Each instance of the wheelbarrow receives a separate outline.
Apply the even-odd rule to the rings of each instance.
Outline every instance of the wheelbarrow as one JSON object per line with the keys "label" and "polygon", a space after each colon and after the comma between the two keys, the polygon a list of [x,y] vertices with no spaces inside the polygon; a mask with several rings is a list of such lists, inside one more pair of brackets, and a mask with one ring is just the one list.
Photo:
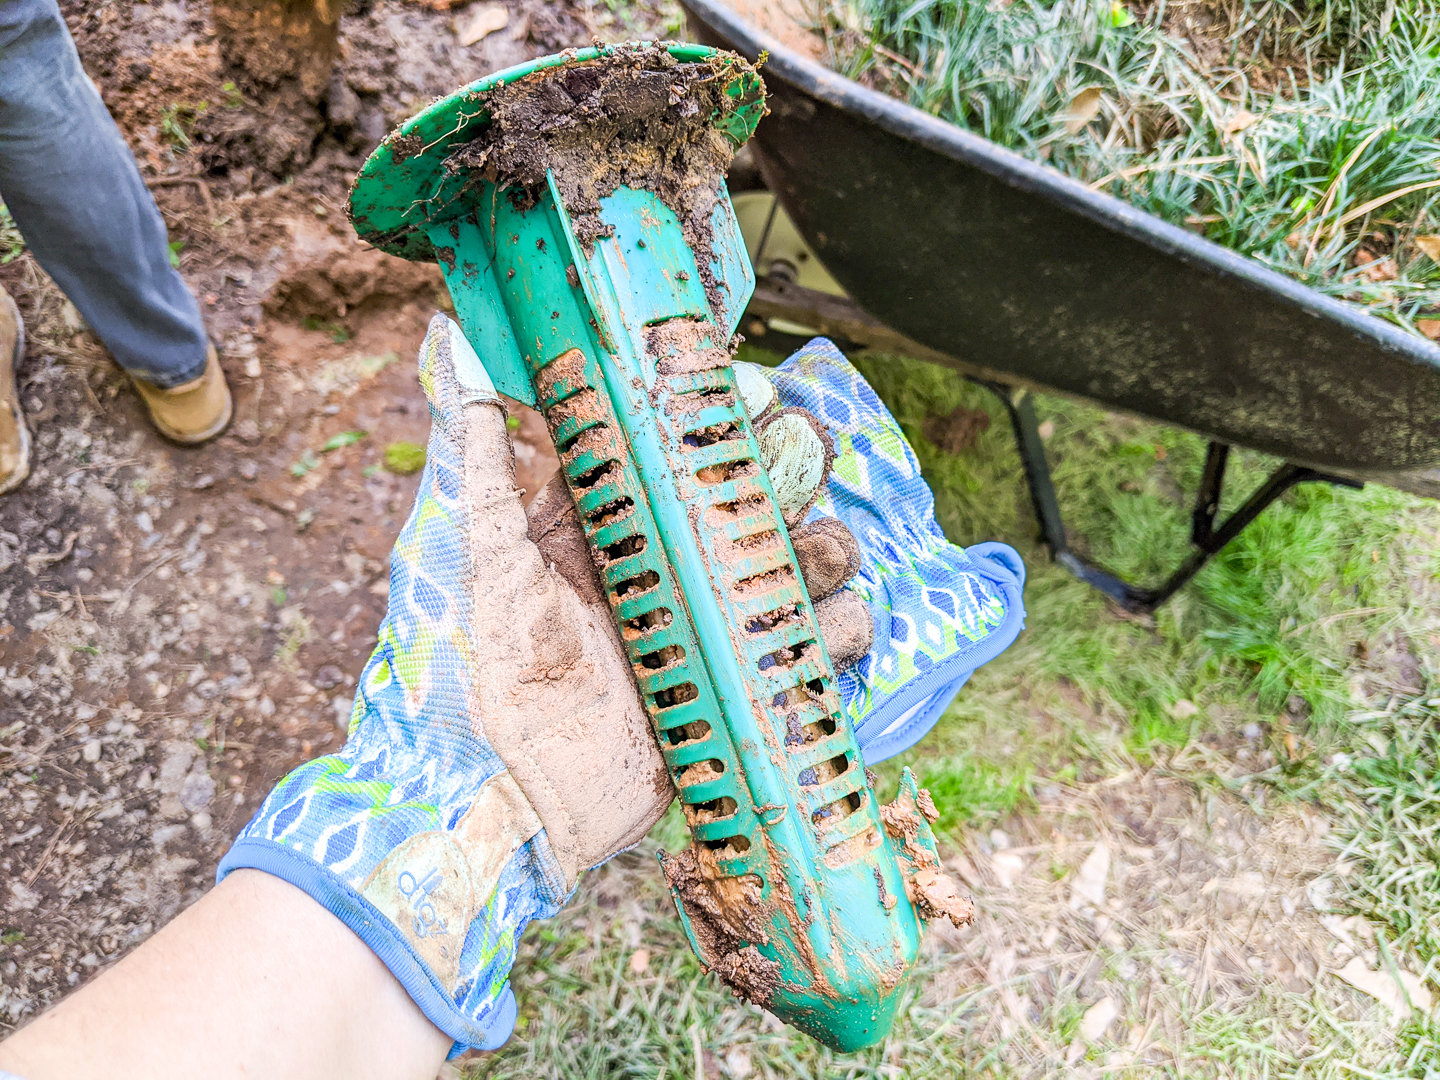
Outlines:
{"label": "wheelbarrow", "polygon": [[[1440,498],[1440,348],[1396,326],[1353,309],[1244,257],[822,67],[744,20],[717,0],[683,0],[695,39],[757,59],[763,54],[769,109],[752,143],[764,182],[845,295],[810,286],[789,274],[762,278],[750,306],[751,315],[809,328],[860,345],[884,348],[951,366],[998,393],[1009,411],[1042,536],[1056,561],[1130,610],[1147,613],[1166,601],[1272,502],[1299,482],[1326,482],[1354,487],[1370,481]],[[1191,430],[1210,441],[1192,517],[1191,553],[1159,587],[1132,584],[1084,561],[1070,549],[1032,404],[1037,389]],[[1282,460],[1268,479],[1222,522],[1218,516],[1230,448],[1258,450]]]}

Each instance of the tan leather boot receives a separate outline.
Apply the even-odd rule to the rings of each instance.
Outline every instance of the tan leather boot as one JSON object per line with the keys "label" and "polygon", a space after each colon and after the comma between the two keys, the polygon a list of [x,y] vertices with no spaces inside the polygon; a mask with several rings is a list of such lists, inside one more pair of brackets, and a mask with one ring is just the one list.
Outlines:
{"label": "tan leather boot", "polygon": [[132,376],[132,381],[149,408],[152,420],[162,435],[175,442],[188,445],[202,443],[221,433],[230,421],[233,411],[233,400],[213,346],[207,346],[207,368],[199,378],[173,388],[163,389],[147,381]]}
{"label": "tan leather boot", "polygon": [[0,288],[0,495],[19,487],[29,474],[31,443],[20,402],[16,374],[24,352],[24,328],[17,306],[6,291]]}

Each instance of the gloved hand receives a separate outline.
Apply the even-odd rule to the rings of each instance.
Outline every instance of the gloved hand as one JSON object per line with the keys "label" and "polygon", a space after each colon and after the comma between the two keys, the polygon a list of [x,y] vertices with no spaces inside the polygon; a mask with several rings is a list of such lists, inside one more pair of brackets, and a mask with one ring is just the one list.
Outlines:
{"label": "gloved hand", "polygon": [[874,626],[873,641],[859,661],[838,672],[836,682],[867,766],[909,749],[930,730],[975,669],[994,658],[1014,641],[1024,624],[1024,564],[1008,545],[990,542],[963,549],[949,542],[936,521],[933,497],[921,474],[918,461],[895,420],[861,375],[829,341],[817,337],[774,370],[738,363],[735,367],[745,404],[764,445],[772,420],[802,411],[816,419],[833,443],[834,465],[802,528],[808,529],[829,518],[844,524],[859,545],[860,569],[845,591],[865,601]]}
{"label": "gloved hand", "polygon": [[[437,315],[421,350],[420,375],[433,415],[427,462],[414,507],[392,554],[390,605],[374,652],[361,675],[345,747],[302,766],[278,784],[220,864],[219,877],[244,866],[271,872],[308,892],[341,919],[379,955],[433,1023],[456,1040],[456,1049],[499,1047],[513,1028],[517,1005],[507,982],[519,935],[528,921],[554,914],[582,871],[640,840],[675,795],[564,487],[547,486],[525,517],[516,488],[504,409],[474,351],[453,322]],[[815,502],[829,466],[828,437],[803,416],[783,447],[773,438],[765,456],[787,494],[782,506],[798,514]],[[844,527],[832,523],[796,533],[802,571],[816,598],[835,593],[858,567],[858,549]],[[846,593],[826,610],[851,613],[849,640],[832,651],[857,657],[868,649],[872,628],[862,601]]]}

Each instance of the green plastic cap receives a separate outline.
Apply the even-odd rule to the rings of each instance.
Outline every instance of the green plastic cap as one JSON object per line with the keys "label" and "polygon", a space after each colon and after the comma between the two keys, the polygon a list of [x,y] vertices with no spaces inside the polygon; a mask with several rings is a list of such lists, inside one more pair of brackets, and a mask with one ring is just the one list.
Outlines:
{"label": "green plastic cap", "polygon": [[[467,204],[463,197],[471,182],[468,176],[448,171],[444,163],[453,151],[473,138],[491,119],[485,105],[485,93],[544,69],[593,61],[623,47],[603,45],[543,57],[485,77],[430,105],[385,138],[362,167],[351,189],[348,212],[358,236],[383,251],[416,261],[436,261],[426,230],[429,225],[465,215]],[[738,147],[749,139],[765,110],[763,85],[752,67],[738,56],[694,43],[664,43],[670,55],[683,62],[695,62],[717,57],[735,66],[736,78],[724,89],[729,106],[719,111],[711,120]]]}

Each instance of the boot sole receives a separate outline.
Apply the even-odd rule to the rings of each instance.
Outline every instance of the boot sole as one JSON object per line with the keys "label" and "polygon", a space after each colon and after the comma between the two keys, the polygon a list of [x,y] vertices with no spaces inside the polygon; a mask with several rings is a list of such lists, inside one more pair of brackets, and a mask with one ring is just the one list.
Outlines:
{"label": "boot sole", "polygon": [[17,337],[12,360],[12,408],[20,439],[20,462],[16,469],[8,476],[0,480],[0,495],[13,491],[24,483],[30,474],[31,438],[19,400],[18,385],[18,370],[25,353],[25,329],[18,308],[13,299],[6,294],[0,294],[16,324]]}

